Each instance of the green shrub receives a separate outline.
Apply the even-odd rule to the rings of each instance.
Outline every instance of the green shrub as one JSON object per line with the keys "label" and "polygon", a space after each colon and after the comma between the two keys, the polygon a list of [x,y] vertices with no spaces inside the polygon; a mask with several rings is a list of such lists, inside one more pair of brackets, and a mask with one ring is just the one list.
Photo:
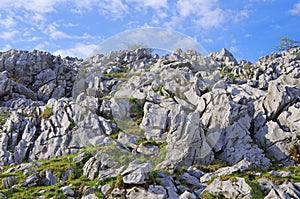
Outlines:
{"label": "green shrub", "polygon": [[291,48],[299,45],[300,41],[292,39],[293,38],[286,37],[282,37],[281,39],[280,37],[280,42],[276,47],[275,46],[276,50],[280,51],[284,51],[289,49]]}

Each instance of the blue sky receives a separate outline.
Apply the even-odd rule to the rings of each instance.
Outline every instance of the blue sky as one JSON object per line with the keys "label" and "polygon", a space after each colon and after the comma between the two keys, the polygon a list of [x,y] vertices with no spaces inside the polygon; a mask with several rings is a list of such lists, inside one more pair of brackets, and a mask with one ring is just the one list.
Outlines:
{"label": "blue sky", "polygon": [[[254,62],[260,57],[274,51],[274,47],[278,44],[279,38],[287,36],[300,41],[300,0],[186,0],[78,0],[0,0],[0,51],[5,51],[12,48],[26,50],[40,49],[64,56],[77,56],[83,58],[89,55],[104,41],[112,36],[127,30],[143,27],[155,27],[173,30],[185,34],[201,44],[207,52],[215,52],[224,47],[230,50],[238,60],[244,59]],[[157,35],[153,34],[153,41]]]}

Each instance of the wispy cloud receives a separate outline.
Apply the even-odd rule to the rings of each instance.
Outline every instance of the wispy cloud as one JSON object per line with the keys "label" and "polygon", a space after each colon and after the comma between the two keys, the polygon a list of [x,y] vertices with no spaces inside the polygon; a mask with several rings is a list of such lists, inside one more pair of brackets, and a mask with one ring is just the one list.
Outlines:
{"label": "wispy cloud", "polygon": [[0,34],[0,38],[6,40],[11,40],[20,32],[16,30],[12,30],[14,31],[3,32]]}
{"label": "wispy cloud", "polygon": [[65,0],[50,0],[52,1],[44,0],[7,0],[5,1],[1,1],[0,4],[0,10],[3,9],[17,9],[19,8],[24,9],[28,11],[30,11],[42,13],[47,13],[52,12],[56,9],[54,7],[60,2],[67,1]]}
{"label": "wispy cloud", "polygon": [[55,55],[61,55],[63,57],[70,56],[72,57],[85,58],[91,55],[94,51],[98,45],[93,44],[89,44],[77,43],[74,47],[66,49],[59,49],[52,53]]}
{"label": "wispy cloud", "polygon": [[123,16],[129,12],[129,9],[127,5],[121,0],[103,0],[98,2],[98,7],[101,14],[106,15],[107,15],[113,20],[119,19],[125,17]]}
{"label": "wispy cloud", "polygon": [[33,47],[33,49],[42,50],[46,50],[46,46],[47,47],[51,44],[47,41],[45,41]]}
{"label": "wispy cloud", "polygon": [[178,0],[176,4],[177,13],[178,13],[180,17],[172,18],[177,20],[177,23],[180,23],[185,20],[191,20],[194,24],[203,29],[208,29],[212,28],[221,27],[225,22],[230,21],[238,22],[243,19],[248,17],[248,12],[246,9],[242,10],[226,10],[221,8],[218,0],[213,0],[209,1],[205,0]]}
{"label": "wispy cloud", "polygon": [[14,18],[12,13],[10,13],[6,16],[2,16],[0,13],[0,24],[4,27],[8,29],[9,28],[10,28],[14,27],[17,23]]}
{"label": "wispy cloud", "polygon": [[205,14],[201,16],[197,19],[193,20],[195,23],[205,29],[213,28],[214,27],[218,27],[225,22],[226,18],[226,14],[225,11],[219,8],[218,8],[216,9],[215,9],[205,13]]}
{"label": "wispy cloud", "polygon": [[290,14],[293,15],[299,15],[300,13],[300,2],[299,2],[295,4],[294,4],[293,8],[290,10],[289,11]]}
{"label": "wispy cloud", "polygon": [[50,39],[58,40],[59,39],[84,39],[82,40],[93,38],[92,36],[86,33],[83,33],[83,35],[71,35],[64,32],[58,29],[60,26],[56,23],[55,22],[53,23],[48,25],[44,32],[44,34],[49,35]]}
{"label": "wispy cloud", "polygon": [[136,7],[137,6],[142,8],[149,7],[156,10],[163,8],[168,8],[168,4],[167,0],[150,0],[152,1],[146,0],[126,0],[126,2],[131,3],[135,3],[135,6],[132,7]]}

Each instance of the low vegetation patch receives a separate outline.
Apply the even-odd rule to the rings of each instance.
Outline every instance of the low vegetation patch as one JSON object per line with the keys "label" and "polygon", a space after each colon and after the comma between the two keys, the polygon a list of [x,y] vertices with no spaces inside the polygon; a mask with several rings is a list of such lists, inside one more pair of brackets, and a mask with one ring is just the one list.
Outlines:
{"label": "low vegetation patch", "polygon": [[6,122],[7,116],[8,118],[9,110],[6,110],[0,113],[0,125],[4,125]]}
{"label": "low vegetation patch", "polygon": [[[27,199],[37,198],[41,196],[48,198],[54,197],[55,198],[67,198],[60,189],[62,186],[72,185],[71,187],[75,194],[74,198],[81,198],[85,187],[91,187],[100,185],[98,180],[90,180],[82,174],[82,169],[85,161],[78,163],[73,162],[72,159],[78,154],[74,154],[66,156],[57,158],[53,158],[48,160],[43,160],[39,161],[41,165],[32,169],[31,171],[24,174],[23,171],[19,170],[5,174],[3,173],[12,167],[4,167],[0,174],[0,179],[1,181],[5,178],[12,176],[16,176],[15,185],[13,189],[8,189],[3,187],[3,184],[0,184],[0,189],[3,194],[9,198],[18,198]],[[45,177],[45,171],[49,169],[52,170],[57,179],[57,183],[53,185],[47,186],[43,183],[43,177]],[[37,186],[22,187],[21,185],[31,174],[37,174],[41,178]],[[61,184],[60,181],[63,175],[66,171],[71,169],[72,170],[71,174],[65,180],[64,185]],[[95,193],[99,198],[103,198],[102,194],[97,189]]]}
{"label": "low vegetation patch", "polygon": [[43,112],[41,113],[40,118],[43,119],[47,119],[53,115],[53,113],[52,109],[47,106],[46,106]]}

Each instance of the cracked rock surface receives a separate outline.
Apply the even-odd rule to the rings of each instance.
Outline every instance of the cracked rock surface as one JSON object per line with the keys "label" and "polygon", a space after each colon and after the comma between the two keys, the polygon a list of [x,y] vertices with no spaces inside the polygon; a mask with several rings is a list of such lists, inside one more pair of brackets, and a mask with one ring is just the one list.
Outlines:
{"label": "cracked rock surface", "polygon": [[[55,56],[47,52],[12,50],[0,53],[0,165],[24,172],[24,161],[31,165],[31,169],[27,168],[26,172],[34,171],[36,162],[77,154],[82,154],[74,160],[81,165],[82,175],[91,181],[96,180],[103,181],[111,179],[119,180],[119,187],[110,185],[77,191],[68,183],[68,177],[75,168],[64,168],[65,176],[60,176],[51,168],[30,174],[19,186],[26,187],[44,185],[51,186],[61,183],[60,189],[66,196],[98,198],[97,191],[109,198],[117,198],[123,196],[129,198],[199,198],[203,190],[213,195],[221,195],[227,198],[251,198],[252,189],[242,176],[222,181],[221,176],[255,169],[264,171],[275,165],[282,167],[297,166],[300,162],[300,47],[293,47],[286,51],[273,53],[261,58],[254,64],[244,61],[238,62],[226,48],[204,57],[193,50],[184,51],[178,49],[169,55],[160,56],[151,54],[148,49],[138,49],[134,51],[114,51],[104,55],[97,55],[84,59]],[[286,182],[278,186],[265,182],[266,198],[300,197],[298,185],[293,182]],[[214,164],[217,160],[222,162],[227,166],[214,171],[201,171],[197,166]],[[3,188],[15,190],[18,186],[14,177],[7,176],[2,179]],[[180,169],[180,176],[174,177]]]}

